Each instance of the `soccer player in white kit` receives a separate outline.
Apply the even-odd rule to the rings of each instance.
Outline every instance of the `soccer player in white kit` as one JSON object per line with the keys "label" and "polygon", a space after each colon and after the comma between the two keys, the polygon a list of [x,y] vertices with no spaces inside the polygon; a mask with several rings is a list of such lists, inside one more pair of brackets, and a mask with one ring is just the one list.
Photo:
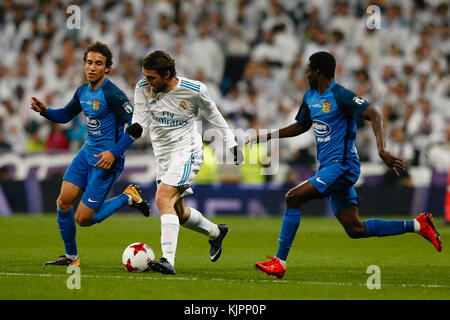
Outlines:
{"label": "soccer player in white kit", "polygon": [[193,208],[185,207],[184,196],[193,193],[190,187],[194,178],[201,168],[203,161],[203,146],[201,134],[197,130],[196,118],[200,112],[223,137],[225,145],[234,155],[234,163],[239,164],[243,161],[243,156],[236,143],[234,134],[212,100],[205,85],[201,82],[176,76],[175,61],[164,51],[154,51],[145,58],[142,64],[142,72],[145,77],[136,84],[134,100],[135,106],[130,131],[134,139],[149,133],[157,164],[157,181],[158,185],[155,200],[161,216],[161,238],[162,258],[158,261],[150,261],[149,266],[151,270],[165,274],[175,274],[174,263],[177,244],[178,233],[180,225],[208,236],[210,245],[210,259],[213,263],[220,257],[222,250],[222,242],[228,231],[228,226],[224,224],[216,225],[204,217],[200,212]]}

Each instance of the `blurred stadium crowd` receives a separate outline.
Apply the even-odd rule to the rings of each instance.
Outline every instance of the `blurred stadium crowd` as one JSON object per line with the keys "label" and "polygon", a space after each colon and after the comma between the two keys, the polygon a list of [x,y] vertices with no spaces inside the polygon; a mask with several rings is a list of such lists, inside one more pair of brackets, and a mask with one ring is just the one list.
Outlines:
{"label": "blurred stadium crowd", "polygon": [[[304,75],[305,64],[312,53],[322,50],[333,52],[337,61],[336,80],[370,102],[383,113],[387,130],[389,148],[412,165],[423,165],[447,172],[450,155],[450,37],[448,0],[359,1],[355,0],[117,0],[2,0],[0,4],[0,49],[2,56],[0,63],[0,146],[3,150],[24,153],[77,150],[86,136],[84,121],[81,115],[65,126],[52,124],[30,110],[30,96],[37,96],[53,107],[63,107],[72,97],[76,89],[84,80],[82,55],[89,42],[98,40],[109,45],[113,52],[113,68],[109,77],[133,99],[135,85],[141,77],[141,60],[151,51],[157,49],[166,50],[175,58],[178,75],[203,81],[230,124],[237,128],[278,128],[293,123],[304,93],[309,88]],[[281,140],[280,161],[289,164],[301,163],[315,166],[315,142],[311,133],[301,138]],[[362,161],[380,163],[372,130],[364,120],[360,120],[357,147]],[[377,5],[381,10],[381,29],[370,29],[366,26],[369,15],[365,9],[370,5]],[[81,10],[80,29],[69,29],[66,23],[71,14],[66,11],[68,5],[77,5]],[[146,148],[149,141],[137,143],[132,148]]]}

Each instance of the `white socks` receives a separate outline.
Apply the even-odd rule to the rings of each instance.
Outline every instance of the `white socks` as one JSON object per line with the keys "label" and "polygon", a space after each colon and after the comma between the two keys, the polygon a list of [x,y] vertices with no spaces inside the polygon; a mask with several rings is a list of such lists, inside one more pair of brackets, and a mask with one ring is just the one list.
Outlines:
{"label": "white socks", "polygon": [[414,232],[419,233],[420,231],[420,223],[415,219],[413,220],[414,224]]}
{"label": "white socks", "polygon": [[189,208],[190,212],[190,215],[187,221],[182,226],[195,231],[207,235],[210,239],[214,239],[218,237],[220,233],[220,231],[217,225],[211,222],[203,216],[200,212],[193,208]]}
{"label": "white socks", "polygon": [[[161,224],[161,242],[162,256],[165,258],[174,266],[175,256],[177,245],[178,234],[180,225],[178,216],[175,214],[164,214],[160,216]],[[207,235],[210,239],[214,239],[218,237],[220,233],[220,231],[217,225],[211,222],[203,216],[200,212],[193,208],[190,208],[190,215],[187,221],[182,226],[195,231]]]}
{"label": "white socks", "polygon": [[161,222],[161,240],[162,256],[165,258],[174,266],[175,255],[176,251],[178,235],[180,225],[178,216],[175,214],[164,214],[160,216]]}

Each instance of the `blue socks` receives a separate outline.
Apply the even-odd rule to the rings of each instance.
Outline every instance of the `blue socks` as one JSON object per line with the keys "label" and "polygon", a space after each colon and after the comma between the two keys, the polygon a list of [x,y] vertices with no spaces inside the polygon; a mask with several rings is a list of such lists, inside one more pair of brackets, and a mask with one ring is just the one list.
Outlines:
{"label": "blue socks", "polygon": [[300,219],[301,213],[300,209],[290,209],[286,208],[284,217],[282,223],[279,239],[279,247],[276,256],[280,259],[285,261],[286,260],[293,241],[300,223]]}
{"label": "blue socks", "polygon": [[394,235],[402,234],[406,232],[414,232],[414,221],[392,220],[370,219],[365,221],[364,220],[365,228],[365,233],[366,237],[378,236],[379,237]]}
{"label": "blue socks", "polygon": [[74,212],[73,208],[67,211],[57,210],[57,221],[60,233],[64,243],[65,249],[66,254],[72,256],[77,257],[76,234],[76,226],[74,216]]}
{"label": "blue socks", "polygon": [[[78,257],[76,239],[76,225],[74,215],[74,210],[72,207],[70,210],[64,211],[57,209],[57,221],[60,233],[64,243],[66,256],[74,257]],[[128,204],[128,195],[122,194],[103,203],[99,210],[95,214],[91,223],[91,225],[102,221],[107,218],[120,208]]]}
{"label": "blue socks", "polygon": [[95,214],[91,222],[91,225],[98,223],[106,219],[107,218],[120,208],[128,204],[128,200],[129,198],[126,194],[122,194],[120,195],[115,197],[109,200],[104,202]]}

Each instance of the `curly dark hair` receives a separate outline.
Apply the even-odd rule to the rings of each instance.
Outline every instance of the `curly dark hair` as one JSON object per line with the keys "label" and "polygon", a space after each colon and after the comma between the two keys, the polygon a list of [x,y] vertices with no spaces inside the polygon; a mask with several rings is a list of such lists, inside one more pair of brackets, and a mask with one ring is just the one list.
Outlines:
{"label": "curly dark hair", "polygon": [[325,77],[330,79],[334,77],[335,72],[336,64],[335,58],[329,53],[324,51],[320,51],[315,53],[311,55],[309,59],[310,63],[310,69],[313,70],[319,70],[320,73],[325,76]]}
{"label": "curly dark hair", "polygon": [[155,70],[161,77],[165,76],[167,71],[171,72],[170,73],[170,78],[176,77],[175,63],[174,59],[171,58],[169,54],[163,51],[158,50],[151,53],[143,60],[142,65],[144,69],[149,70]]}
{"label": "curly dark hair", "polygon": [[86,63],[87,55],[90,52],[97,52],[105,56],[106,60],[106,67],[110,67],[113,63],[112,59],[113,55],[111,51],[107,45],[98,41],[90,44],[87,48],[84,54],[84,60]]}

